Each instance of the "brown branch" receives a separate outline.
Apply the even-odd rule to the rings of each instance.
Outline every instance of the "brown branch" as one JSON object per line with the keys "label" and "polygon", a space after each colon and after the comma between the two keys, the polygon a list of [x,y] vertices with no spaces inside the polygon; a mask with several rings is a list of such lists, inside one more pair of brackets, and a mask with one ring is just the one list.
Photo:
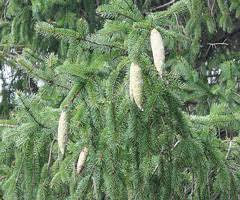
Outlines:
{"label": "brown branch", "polygon": [[155,11],[166,7],[176,2],[174,1],[176,0],[172,0],[169,2],[164,4],[151,9],[151,11]]}

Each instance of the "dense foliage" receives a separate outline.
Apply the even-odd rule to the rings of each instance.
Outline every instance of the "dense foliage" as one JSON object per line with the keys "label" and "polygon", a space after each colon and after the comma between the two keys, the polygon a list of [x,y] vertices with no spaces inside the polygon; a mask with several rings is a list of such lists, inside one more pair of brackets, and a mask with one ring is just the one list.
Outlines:
{"label": "dense foliage", "polygon": [[[2,79],[4,80],[3,72],[6,67],[11,67],[13,78],[11,83],[4,82],[0,107],[1,120],[0,141],[0,198],[8,200],[27,199],[47,199],[120,200],[147,199],[240,199],[240,162],[239,158],[240,102],[240,36],[240,0],[225,1],[186,0],[173,1],[155,0],[136,1],[130,0],[91,1],[87,0],[49,0],[45,1],[27,0],[0,0],[0,63]],[[154,28],[162,35],[165,52],[165,62],[162,68],[162,78],[155,69],[149,35]],[[141,95],[141,102],[130,99],[129,88],[132,62],[140,66],[142,89],[136,94]]]}

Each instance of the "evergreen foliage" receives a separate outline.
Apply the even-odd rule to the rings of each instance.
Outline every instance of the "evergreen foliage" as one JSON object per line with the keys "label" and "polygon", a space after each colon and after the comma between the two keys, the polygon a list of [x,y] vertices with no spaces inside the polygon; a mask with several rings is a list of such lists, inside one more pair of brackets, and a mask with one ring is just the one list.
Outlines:
{"label": "evergreen foliage", "polygon": [[[13,102],[15,106],[11,114],[10,120],[0,120],[0,125],[5,128],[0,131],[0,198],[8,200],[34,199],[41,200],[61,199],[84,200],[93,199],[100,200],[109,199],[113,200],[184,199],[240,199],[240,179],[239,140],[238,133],[240,129],[239,106],[240,84],[239,80],[240,72],[240,44],[235,35],[239,34],[240,4],[238,0],[227,1],[181,0],[169,4],[165,1],[144,1],[122,0],[98,1],[80,1],[76,0],[38,1],[1,0],[0,7],[2,14],[0,24],[0,58],[2,63],[11,66],[16,72],[21,71],[36,82],[40,80],[44,83],[34,91],[23,90],[19,87]],[[143,86],[141,111],[129,95],[130,63],[136,63],[140,67]],[[151,29],[155,29],[161,34],[165,49],[165,62],[162,68],[163,73],[161,78],[154,65],[150,41]],[[59,118],[63,111],[69,115],[66,119],[68,140],[63,153],[59,150],[58,140]],[[78,160],[84,149],[87,150],[81,170],[77,170]]]}

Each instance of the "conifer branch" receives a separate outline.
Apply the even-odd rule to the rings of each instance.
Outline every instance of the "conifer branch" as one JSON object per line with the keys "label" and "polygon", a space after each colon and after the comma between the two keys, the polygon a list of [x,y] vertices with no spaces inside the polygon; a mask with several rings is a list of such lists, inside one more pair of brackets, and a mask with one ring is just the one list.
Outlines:
{"label": "conifer branch", "polygon": [[31,74],[41,80],[42,80],[48,84],[52,85],[51,84],[58,86],[56,87],[59,87],[67,90],[71,90],[69,88],[65,86],[60,84],[53,80],[45,78],[45,77],[38,74],[39,73],[34,72],[34,68],[30,67],[27,63],[26,64],[23,60],[19,59],[17,61],[18,65],[19,64],[28,70],[30,74]]}
{"label": "conifer branch", "polygon": [[48,165],[48,171],[49,171],[52,159],[52,154],[53,146],[56,140],[54,138],[50,145],[49,155],[48,160],[47,167]]}
{"label": "conifer branch", "polygon": [[114,48],[127,52],[126,49],[124,49],[120,47],[113,45],[106,44],[102,43],[98,43],[94,41],[92,41],[88,39],[84,38],[86,39],[81,39],[92,44],[99,46],[104,46],[112,49],[113,48]]}
{"label": "conifer branch", "polygon": [[78,82],[74,84],[72,88],[69,92],[69,93],[63,100],[60,105],[61,108],[63,108],[67,106],[67,107],[74,102],[75,99],[78,95],[81,89],[81,83],[78,83]]}
{"label": "conifer branch", "polygon": [[47,127],[37,120],[33,113],[31,111],[29,107],[27,106],[22,98],[20,93],[18,91],[18,94],[19,98],[22,103],[22,104],[24,107],[26,111],[34,121],[34,122],[38,124],[41,128],[49,129],[51,128]]}
{"label": "conifer branch", "polygon": [[124,0],[124,1],[130,10],[133,11],[132,6],[126,1],[128,0]]}
{"label": "conifer branch", "polygon": [[[122,14],[124,13],[117,12],[118,14],[127,18],[133,21],[137,21],[136,20],[128,15]],[[127,5],[131,11],[133,11],[131,7],[130,6],[127,1],[124,0]],[[123,10],[126,10],[122,7],[119,7]]]}
{"label": "conifer branch", "polygon": [[222,115],[224,114],[213,115],[209,114],[211,115],[201,116],[191,115],[189,116],[191,121],[194,122],[196,122],[202,124],[209,124],[224,123],[233,122],[231,121],[235,120],[240,122],[240,117],[238,112],[230,114],[228,114]]}
{"label": "conifer branch", "polygon": [[[57,38],[70,38],[79,41],[83,41],[100,46],[105,46],[110,48],[114,48],[126,51],[127,50],[123,49],[120,47],[113,45],[98,43],[94,41],[92,41],[86,38],[86,36],[84,36],[75,31],[68,29],[67,28],[65,32],[63,28],[56,28],[49,24],[45,22],[41,22],[43,23],[38,23],[35,27],[37,32],[44,34],[48,34]],[[128,16],[124,16],[129,18],[131,17]],[[134,19],[131,18],[133,21]]]}

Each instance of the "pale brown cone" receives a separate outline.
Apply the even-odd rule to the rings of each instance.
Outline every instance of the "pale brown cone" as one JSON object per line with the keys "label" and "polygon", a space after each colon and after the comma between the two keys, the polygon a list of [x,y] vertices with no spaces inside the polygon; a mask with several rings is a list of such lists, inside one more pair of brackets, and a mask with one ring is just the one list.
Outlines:
{"label": "pale brown cone", "polygon": [[151,32],[150,38],[152,51],[154,62],[154,64],[160,76],[161,78],[162,76],[162,69],[165,59],[165,53],[163,41],[160,33],[155,29],[154,28]]}
{"label": "pale brown cone", "polygon": [[66,148],[68,132],[68,128],[67,115],[66,111],[62,111],[59,119],[58,132],[58,143],[59,149],[62,155],[64,155],[65,148]]}
{"label": "pale brown cone", "polygon": [[130,67],[130,73],[129,90],[129,94],[132,101],[134,100],[134,101],[140,110],[143,110],[142,105],[142,95],[143,81],[141,71],[141,69],[138,64],[132,63]]}
{"label": "pale brown cone", "polygon": [[86,161],[88,154],[88,149],[89,148],[85,147],[84,148],[80,153],[77,164],[77,174],[80,174],[82,170],[84,167],[84,165]]}
{"label": "pale brown cone", "polygon": [[129,81],[129,95],[132,102],[134,101],[132,90],[132,79],[130,78],[131,72],[131,68],[130,66],[130,70]]}

